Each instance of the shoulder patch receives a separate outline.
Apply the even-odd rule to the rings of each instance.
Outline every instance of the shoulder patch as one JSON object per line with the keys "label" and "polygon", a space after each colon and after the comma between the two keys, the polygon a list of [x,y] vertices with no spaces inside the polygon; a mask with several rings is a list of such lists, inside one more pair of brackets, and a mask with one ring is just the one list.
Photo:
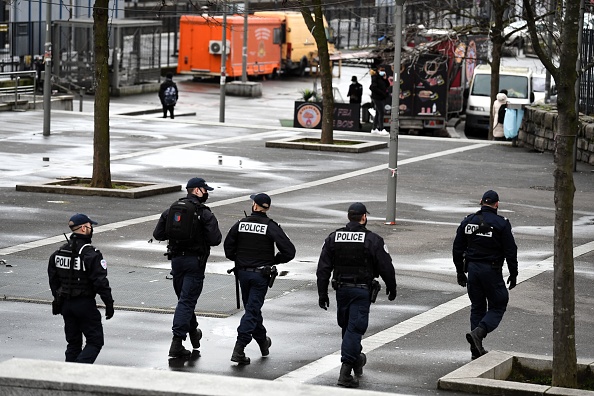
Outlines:
{"label": "shoulder patch", "polygon": [[107,263],[105,259],[102,259],[100,262],[101,265],[103,269],[106,269],[107,267]]}

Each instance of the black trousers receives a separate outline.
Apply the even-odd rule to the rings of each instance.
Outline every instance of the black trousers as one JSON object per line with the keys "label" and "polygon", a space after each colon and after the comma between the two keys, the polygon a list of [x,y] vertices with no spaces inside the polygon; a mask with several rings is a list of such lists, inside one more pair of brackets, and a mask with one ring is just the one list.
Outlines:
{"label": "black trousers", "polygon": [[[104,344],[104,335],[101,320],[101,314],[97,308],[95,298],[87,297],[74,297],[76,298],[66,299],[62,307],[62,314],[65,325],[64,329],[67,345],[65,356],[67,362],[89,363],[93,364]],[[86,341],[84,348],[82,347],[83,343],[83,334]]]}

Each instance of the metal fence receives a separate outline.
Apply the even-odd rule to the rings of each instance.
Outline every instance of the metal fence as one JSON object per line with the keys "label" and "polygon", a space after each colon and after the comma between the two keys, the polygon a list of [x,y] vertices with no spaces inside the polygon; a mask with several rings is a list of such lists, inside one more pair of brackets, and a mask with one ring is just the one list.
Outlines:
{"label": "metal fence", "polygon": [[[593,68],[588,68],[581,76],[579,91],[579,111],[587,115],[590,115],[594,113],[594,72]],[[592,64],[594,61],[594,30],[590,29],[584,29],[583,31],[581,57],[581,64],[584,65]]]}

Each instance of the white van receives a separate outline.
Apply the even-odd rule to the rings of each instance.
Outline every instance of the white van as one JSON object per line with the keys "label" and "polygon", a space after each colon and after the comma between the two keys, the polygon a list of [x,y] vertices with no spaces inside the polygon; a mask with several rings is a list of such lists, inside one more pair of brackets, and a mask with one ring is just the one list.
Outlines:
{"label": "white van", "polygon": [[[475,69],[467,100],[465,132],[466,135],[488,134],[490,123],[490,114],[491,102],[490,98],[491,86],[491,69],[490,65],[479,65]],[[534,95],[532,85],[532,72],[529,68],[521,67],[502,67],[500,69],[499,87],[498,92],[505,88],[508,92],[507,96],[509,103],[518,104],[531,104],[534,100]]]}

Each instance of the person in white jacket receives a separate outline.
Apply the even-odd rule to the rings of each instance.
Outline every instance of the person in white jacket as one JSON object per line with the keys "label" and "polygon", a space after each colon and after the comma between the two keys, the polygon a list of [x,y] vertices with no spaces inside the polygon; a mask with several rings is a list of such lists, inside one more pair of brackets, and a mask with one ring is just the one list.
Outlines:
{"label": "person in white jacket", "polygon": [[502,108],[504,104],[506,109],[507,105],[507,90],[503,89],[497,94],[496,99],[493,104],[492,112],[493,126],[493,140],[505,140],[503,124],[505,112]]}

